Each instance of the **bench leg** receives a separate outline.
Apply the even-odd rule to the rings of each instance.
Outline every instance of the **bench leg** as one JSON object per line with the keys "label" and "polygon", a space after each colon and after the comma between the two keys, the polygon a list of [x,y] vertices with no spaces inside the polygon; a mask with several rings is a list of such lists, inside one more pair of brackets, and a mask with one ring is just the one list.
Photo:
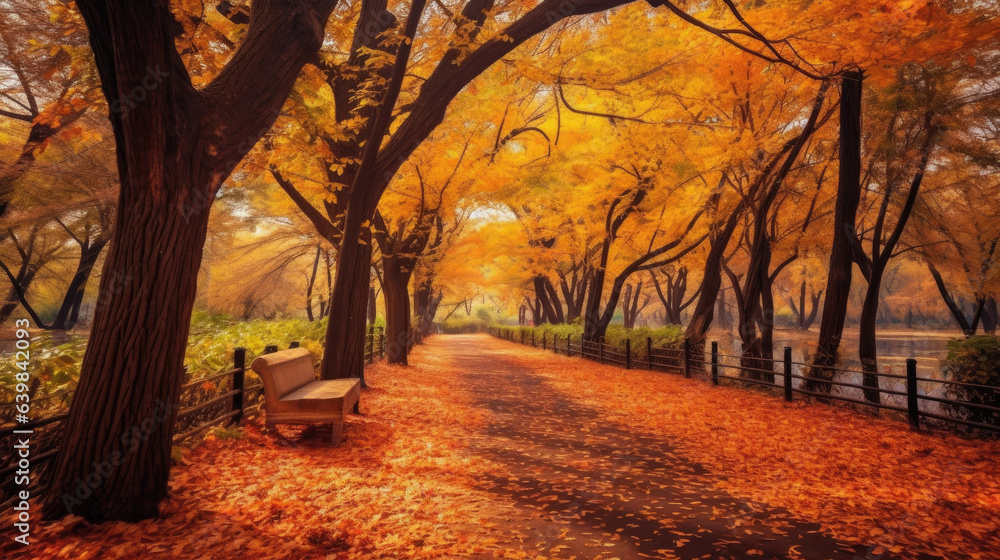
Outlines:
{"label": "bench leg", "polygon": [[331,443],[333,447],[339,447],[341,443],[342,439],[343,427],[343,422],[339,423],[333,423],[331,431]]}

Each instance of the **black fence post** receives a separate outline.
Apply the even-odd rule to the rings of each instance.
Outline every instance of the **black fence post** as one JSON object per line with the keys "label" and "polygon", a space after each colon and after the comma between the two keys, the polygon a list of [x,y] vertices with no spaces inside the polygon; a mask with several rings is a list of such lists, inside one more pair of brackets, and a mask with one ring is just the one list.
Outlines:
{"label": "black fence post", "polygon": [[785,346],[783,360],[784,368],[784,394],[785,400],[789,402],[793,400],[792,385],[792,348]]}
{"label": "black fence post", "polygon": [[630,338],[626,338],[625,343],[626,364],[625,365],[627,370],[632,368],[632,364],[631,347]]}
{"label": "black fence post", "polygon": [[713,341],[711,345],[711,376],[713,385],[719,385],[718,376],[718,341]]}
{"label": "black fence post", "polygon": [[275,345],[266,345],[264,349],[263,354],[268,354],[273,353],[278,351],[278,347]]}
{"label": "black fence post", "polygon": [[380,359],[385,359],[385,338],[384,329],[379,328],[379,355]]}
{"label": "black fence post", "polygon": [[604,337],[599,337],[598,339],[599,351],[599,355],[600,363],[604,365]]}
{"label": "black fence post", "polygon": [[543,346],[543,350],[547,350],[547,346],[546,333],[543,333],[542,340]]}
{"label": "black fence post", "polygon": [[683,341],[683,372],[685,378],[691,378],[690,360],[690,341],[686,336]]}
{"label": "black fence post", "polygon": [[906,360],[906,385],[907,393],[908,415],[909,422],[912,428],[919,430],[919,410],[918,405],[916,360],[911,358]]}
{"label": "black fence post", "polygon": [[651,337],[647,337],[646,341],[647,351],[647,356],[648,368],[651,372],[653,369],[653,358],[652,345],[652,341]]}
{"label": "black fence post", "polygon": [[532,347],[534,347],[536,346],[535,339],[535,335],[534,331],[532,331],[531,336],[531,343]]}
{"label": "black fence post", "polygon": [[299,348],[300,347],[300,343],[297,341],[292,341],[289,345],[289,349]]}
{"label": "black fence post", "polygon": [[558,334],[554,333],[553,336],[553,349],[554,353],[558,355],[559,354],[558,341]]}
{"label": "black fence post", "polygon": [[233,395],[232,404],[232,410],[238,412],[233,418],[234,424],[238,424],[242,420],[243,414],[246,356],[246,350],[242,347],[238,347],[234,349],[234,369],[232,385],[233,391],[238,391]]}
{"label": "black fence post", "polygon": [[571,335],[567,334],[567,357],[571,357]]}
{"label": "black fence post", "polygon": [[524,345],[524,332],[522,329],[520,332],[520,344],[523,345]]}

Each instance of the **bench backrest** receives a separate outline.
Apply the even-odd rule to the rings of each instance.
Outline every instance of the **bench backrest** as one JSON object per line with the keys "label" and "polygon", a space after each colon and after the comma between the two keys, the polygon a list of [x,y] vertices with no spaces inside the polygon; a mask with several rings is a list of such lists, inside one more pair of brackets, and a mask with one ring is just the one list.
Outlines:
{"label": "bench backrest", "polygon": [[303,348],[294,348],[257,357],[250,366],[262,379],[264,387],[266,403],[275,403],[286,395],[316,379],[313,359],[309,351]]}

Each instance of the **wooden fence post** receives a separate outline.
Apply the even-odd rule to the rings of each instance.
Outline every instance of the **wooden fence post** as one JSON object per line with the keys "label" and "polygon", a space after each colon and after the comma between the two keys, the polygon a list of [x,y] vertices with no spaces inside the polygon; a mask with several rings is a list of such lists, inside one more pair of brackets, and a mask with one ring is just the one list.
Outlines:
{"label": "wooden fence post", "polygon": [[543,350],[547,350],[547,346],[546,333],[543,333],[542,340],[543,346]]}
{"label": "wooden fence post", "polygon": [[906,360],[906,386],[909,423],[913,429],[919,430],[920,426],[918,405],[916,360],[911,358]]}
{"label": "wooden fence post", "polygon": [[567,357],[571,357],[571,335],[567,334]]}
{"label": "wooden fence post", "polygon": [[789,402],[793,400],[792,385],[792,348],[786,346],[784,349],[783,363],[784,361],[784,394],[785,400]]}
{"label": "wooden fence post", "polygon": [[686,336],[683,341],[683,368],[684,378],[691,378],[690,357],[690,341]]}
{"label": "wooden fence post", "polygon": [[652,341],[651,337],[647,337],[646,341],[647,351],[647,356],[648,368],[651,372],[653,369],[653,358],[652,345]]}
{"label": "wooden fence post", "polygon": [[631,347],[630,338],[626,338],[625,342],[626,358],[626,362],[625,366],[627,370],[631,370],[632,364]]}
{"label": "wooden fence post", "polygon": [[232,410],[237,412],[233,419],[234,424],[238,425],[243,416],[245,370],[246,364],[246,350],[242,347],[238,347],[234,349],[234,369],[232,385],[233,391],[239,391],[233,395],[232,404]]}
{"label": "wooden fence post", "polygon": [[275,345],[266,345],[264,349],[263,354],[268,354],[273,353],[278,351],[278,347]]}
{"label": "wooden fence post", "polygon": [[718,376],[718,341],[713,341],[711,345],[711,376],[713,385],[719,385]]}
{"label": "wooden fence post", "polygon": [[385,359],[385,334],[383,328],[379,328],[379,355],[380,359]]}
{"label": "wooden fence post", "polygon": [[604,365],[604,337],[600,337],[599,339],[598,337],[599,351],[599,355],[600,363]]}
{"label": "wooden fence post", "polygon": [[300,347],[300,343],[297,341],[292,341],[289,346],[289,349],[299,348]]}
{"label": "wooden fence post", "polygon": [[535,339],[535,335],[534,331],[532,331],[531,336],[531,343],[532,347],[536,347]]}

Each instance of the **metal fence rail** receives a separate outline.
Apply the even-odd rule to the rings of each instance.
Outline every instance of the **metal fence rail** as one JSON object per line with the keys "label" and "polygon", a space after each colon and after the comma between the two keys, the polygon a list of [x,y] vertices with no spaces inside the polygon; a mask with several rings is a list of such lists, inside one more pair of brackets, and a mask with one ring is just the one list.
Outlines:
{"label": "metal fence rail", "polygon": [[[904,415],[913,429],[920,429],[924,419],[929,419],[946,426],[959,426],[1000,434],[1000,407],[948,397],[957,388],[973,389],[989,393],[1000,388],[975,383],[918,377],[915,358],[906,360],[906,374],[867,372],[843,368],[820,368],[824,376],[806,375],[815,368],[812,364],[792,361],[791,347],[785,347],[781,357],[751,357],[720,354],[717,342],[711,342],[709,352],[694,351],[688,338],[678,347],[655,348],[651,338],[646,339],[645,348],[635,353],[630,339],[625,339],[624,348],[606,343],[604,339],[574,341],[571,336],[552,338],[542,334],[540,347],[547,350],[549,345],[559,354],[580,357],[630,369],[641,369],[682,374],[689,379],[694,371],[705,373],[713,385],[725,384],[746,387],[758,387],[792,401],[796,394],[823,401],[843,402],[868,410],[884,410]],[[491,327],[488,333],[503,340],[538,347],[534,330],[528,337],[523,329]],[[874,385],[843,380],[860,378],[879,380]],[[978,416],[989,415],[996,423],[971,420],[969,416]],[[943,391],[943,397],[931,394]]]}

